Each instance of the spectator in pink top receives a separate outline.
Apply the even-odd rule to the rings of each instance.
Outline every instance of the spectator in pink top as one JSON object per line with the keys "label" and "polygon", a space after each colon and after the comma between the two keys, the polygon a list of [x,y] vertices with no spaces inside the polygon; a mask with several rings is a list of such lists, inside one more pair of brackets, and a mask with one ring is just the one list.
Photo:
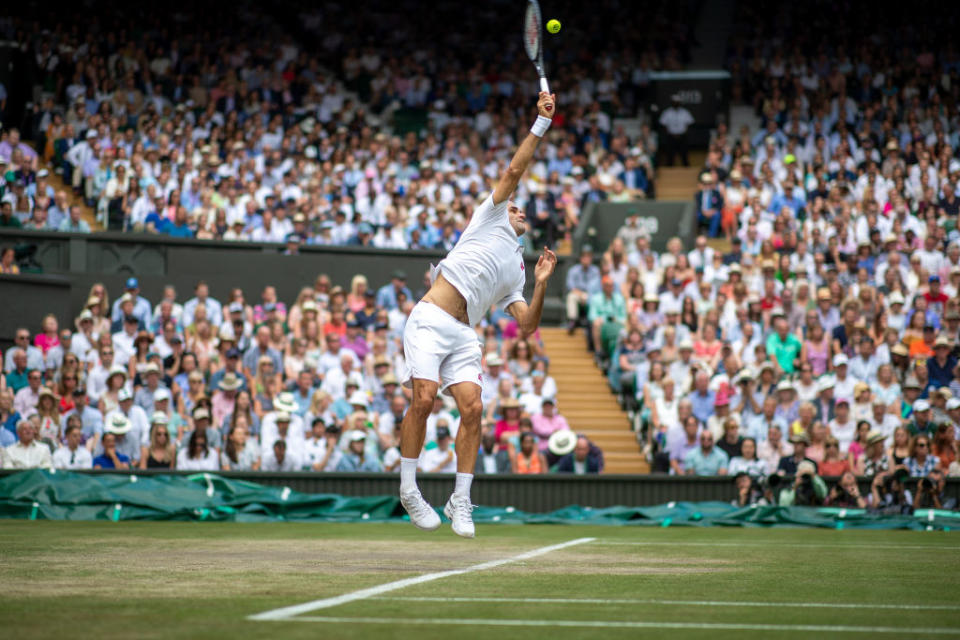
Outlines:
{"label": "spectator in pink top", "polygon": [[534,432],[538,438],[540,451],[546,451],[550,435],[557,431],[571,428],[564,417],[556,412],[556,404],[554,398],[550,397],[545,397],[542,401],[541,412],[531,416],[531,420]]}
{"label": "spectator in pink top", "polygon": [[41,332],[36,335],[34,341],[35,346],[41,349],[44,355],[52,348],[58,346],[60,343],[59,337],[58,322],[54,314],[48,314],[43,319],[41,327]]}

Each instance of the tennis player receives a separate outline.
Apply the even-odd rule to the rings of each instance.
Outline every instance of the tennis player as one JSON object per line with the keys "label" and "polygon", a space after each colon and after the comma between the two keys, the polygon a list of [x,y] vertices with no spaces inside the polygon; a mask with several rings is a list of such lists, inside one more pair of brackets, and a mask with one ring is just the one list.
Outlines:
{"label": "tennis player", "polygon": [[539,327],[547,282],[556,267],[557,256],[547,247],[536,264],[534,292],[529,306],[524,299],[525,270],[520,237],[525,231],[523,210],[509,199],[530,164],[540,141],[553,120],[555,96],[541,91],[537,105],[539,116],[491,194],[477,207],[456,246],[432,272],[433,285],[412,311],[404,328],[404,351],[407,368],[403,384],[413,389],[412,402],[401,424],[401,501],[415,526],[425,530],[436,530],[441,519],[423,497],[416,483],[417,462],[424,444],[427,417],[431,412],[439,389],[455,399],[461,418],[455,444],[457,467],[455,490],[443,509],[457,535],[470,538],[474,536],[470,490],[479,445],[482,410],[481,393],[481,346],[474,328],[494,303],[502,307],[517,320],[522,335],[531,335]]}

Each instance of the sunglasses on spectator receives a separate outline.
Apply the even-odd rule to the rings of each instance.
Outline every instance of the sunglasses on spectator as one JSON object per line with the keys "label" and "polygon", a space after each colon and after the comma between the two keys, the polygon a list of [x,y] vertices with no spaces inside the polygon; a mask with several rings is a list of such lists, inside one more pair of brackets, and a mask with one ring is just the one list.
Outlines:
{"label": "sunglasses on spectator", "polygon": [[113,355],[114,352],[112,351],[105,351],[101,353],[103,354],[102,355],[108,356]]}
{"label": "sunglasses on spectator", "polygon": [[918,442],[916,445],[917,448],[923,447],[925,448],[929,445],[925,442]]}

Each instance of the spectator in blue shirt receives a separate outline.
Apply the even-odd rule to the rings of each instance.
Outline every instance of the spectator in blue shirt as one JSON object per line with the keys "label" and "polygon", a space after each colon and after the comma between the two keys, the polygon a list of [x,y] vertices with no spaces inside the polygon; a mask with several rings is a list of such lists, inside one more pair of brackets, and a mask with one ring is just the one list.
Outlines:
{"label": "spectator in blue shirt", "polygon": [[927,360],[928,376],[932,385],[937,388],[948,386],[953,378],[953,371],[957,365],[958,361],[956,357],[951,354],[951,346],[949,338],[945,334],[937,337],[934,343],[934,356]]}
{"label": "spectator in blue shirt", "polygon": [[93,469],[126,469],[130,468],[130,461],[129,457],[117,451],[117,446],[116,435],[109,431],[103,434],[101,442],[103,449],[103,453],[93,459]]}
{"label": "spectator in blue shirt", "polygon": [[174,238],[191,238],[195,235],[187,222],[187,213],[185,207],[179,206],[176,211],[173,224],[168,222],[159,231]]}
{"label": "spectator in blue shirt", "polygon": [[696,373],[695,382],[695,389],[690,395],[693,415],[701,422],[705,424],[710,416],[714,414],[714,409],[716,393],[708,388],[709,382],[709,377],[707,373],[701,370]]}
{"label": "spectator in blue shirt", "polygon": [[366,433],[360,430],[352,430],[346,436],[349,441],[348,450],[341,460],[337,468],[338,472],[379,472],[383,470],[380,461],[375,457],[368,457],[365,455]]}
{"label": "spectator in blue shirt", "polygon": [[725,452],[714,445],[714,438],[710,430],[704,429],[700,435],[700,447],[690,450],[686,455],[684,461],[684,470],[687,475],[712,476],[719,475],[726,475],[729,458]]}
{"label": "spectator in blue shirt", "polygon": [[719,234],[721,218],[721,211],[723,207],[723,198],[715,186],[715,179],[712,173],[706,172],[700,176],[700,189],[694,197],[696,214],[699,225],[708,227],[709,237],[717,237]]}
{"label": "spectator in blue shirt", "polygon": [[581,249],[578,263],[569,268],[566,278],[566,307],[569,331],[572,331],[586,311],[589,299],[601,289],[601,269],[593,263],[593,247],[586,243]]}
{"label": "spectator in blue shirt", "polygon": [[80,206],[75,205],[70,207],[70,216],[62,221],[57,231],[64,232],[90,233],[91,229],[88,223],[82,219]]}
{"label": "spectator in blue shirt", "polygon": [[412,299],[412,295],[409,289],[406,285],[407,274],[401,270],[395,270],[392,276],[391,283],[383,286],[377,291],[376,298],[376,306],[390,310],[397,309],[397,294],[401,292],[406,295],[407,300]]}

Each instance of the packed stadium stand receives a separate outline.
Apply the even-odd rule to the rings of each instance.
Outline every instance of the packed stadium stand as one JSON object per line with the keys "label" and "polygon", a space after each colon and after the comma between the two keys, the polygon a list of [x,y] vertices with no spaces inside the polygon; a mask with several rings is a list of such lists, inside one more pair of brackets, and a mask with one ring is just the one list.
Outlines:
{"label": "packed stadium stand", "polygon": [[[676,3],[639,22],[616,21],[624,2],[570,5],[565,21],[578,26],[547,51],[560,106],[542,153],[517,191],[531,224],[521,240],[530,253],[559,245],[569,256],[561,273],[566,324],[522,340],[512,319],[496,309],[477,328],[484,354],[485,460],[495,472],[646,472],[749,477],[747,499],[901,508],[939,503],[944,475],[960,475],[956,444],[960,429],[960,196],[959,58],[954,46],[931,47],[956,25],[949,22],[888,23],[851,5],[787,4],[771,14],[762,2],[740,1],[721,64],[729,74],[730,111],[710,123],[706,148],[688,148],[689,112],[680,95],[655,110],[651,76],[682,71],[710,44],[695,37],[699,3]],[[456,4],[440,3],[429,20],[401,21],[422,3],[377,1],[358,14],[310,3],[201,9],[131,6],[108,17],[13,16],[0,25],[8,40],[20,42],[22,112],[5,102],[0,159],[6,164],[0,227],[80,233],[102,230],[232,243],[274,243],[290,254],[309,246],[445,251],[455,246],[473,208],[503,170],[521,133],[529,127],[536,80],[515,36],[506,43],[490,35],[510,31],[517,19],[496,1],[452,38],[444,26],[456,20]],[[84,466],[161,466],[184,469],[395,470],[397,427],[409,400],[397,383],[404,373],[401,337],[406,316],[423,292],[418,273],[332,282],[319,268],[294,299],[277,299],[276,290],[210,290],[199,273],[194,289],[145,298],[134,276],[121,291],[99,285],[69,317],[35,318],[5,351],[0,403],[3,466],[75,465],[79,448]],[[585,210],[599,203],[640,203],[666,197],[688,201],[696,230],[656,246],[635,211],[612,237],[592,236],[578,225]],[[458,415],[438,397],[420,467],[444,472],[456,468],[449,448]],[[787,475],[876,477],[869,497],[827,490],[823,480],[775,495],[765,477]],[[888,482],[897,469],[932,480],[930,489]],[[17,253],[4,247],[0,274],[18,273]],[[869,39],[847,30],[862,19],[871,25]],[[23,432],[43,443],[22,451]],[[181,28],[154,27],[172,16]]]}

